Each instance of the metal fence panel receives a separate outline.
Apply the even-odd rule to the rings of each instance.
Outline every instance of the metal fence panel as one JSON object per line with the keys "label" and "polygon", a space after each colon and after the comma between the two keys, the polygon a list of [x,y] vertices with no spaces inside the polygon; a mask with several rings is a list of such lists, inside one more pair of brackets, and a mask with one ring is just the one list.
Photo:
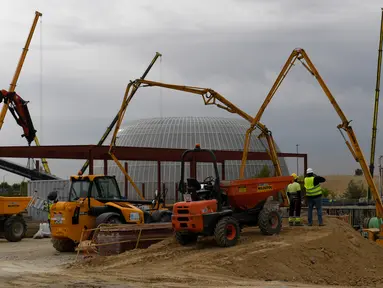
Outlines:
{"label": "metal fence panel", "polygon": [[[28,182],[28,196],[33,196],[36,190],[39,198],[46,200],[49,193],[53,191],[57,191],[59,201],[67,201],[68,197],[70,185],[70,180],[41,180],[37,181],[32,181]],[[42,211],[32,207],[31,207],[27,209],[28,211],[28,215],[32,217],[32,220],[37,221],[47,221],[47,216],[48,216],[47,212]]]}

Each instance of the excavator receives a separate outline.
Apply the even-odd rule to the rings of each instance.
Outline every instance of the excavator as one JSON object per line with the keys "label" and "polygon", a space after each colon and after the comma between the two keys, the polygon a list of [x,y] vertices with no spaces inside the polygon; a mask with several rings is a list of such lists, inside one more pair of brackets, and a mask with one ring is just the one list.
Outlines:
{"label": "excavator", "polygon": [[[246,133],[243,152],[240,177],[244,178],[244,173],[249,145],[250,134],[256,129],[256,125],[260,120],[265,110],[290,70],[299,61],[307,71],[316,79],[341,120],[341,123],[337,127],[351,153],[354,158],[360,165],[373,197],[375,201],[376,209],[376,217],[381,220],[383,216],[383,204],[374,181],[370,172],[369,167],[353,130],[348,119],[343,112],[308,55],[304,49],[300,48],[296,48],[292,52],[283,67],[255,117]],[[363,230],[368,234],[368,238],[376,241],[379,245],[383,245],[383,228],[382,221],[380,221],[379,228]],[[348,141],[343,132],[345,131],[349,139]]]}
{"label": "excavator", "polygon": [[[16,86],[32,39],[38,20],[43,14],[35,10],[35,15],[32,26],[29,33],[26,43],[24,47],[11,83],[8,91],[4,89],[0,91],[0,103],[4,103],[0,113],[0,131],[2,127],[8,110],[9,110],[15,119],[18,125],[22,127],[23,131],[22,137],[25,137],[29,146],[34,141],[37,146],[40,146],[40,144],[27,106],[28,102],[21,98],[15,91]],[[45,158],[42,158],[42,164],[46,173],[51,174],[49,166]]]}

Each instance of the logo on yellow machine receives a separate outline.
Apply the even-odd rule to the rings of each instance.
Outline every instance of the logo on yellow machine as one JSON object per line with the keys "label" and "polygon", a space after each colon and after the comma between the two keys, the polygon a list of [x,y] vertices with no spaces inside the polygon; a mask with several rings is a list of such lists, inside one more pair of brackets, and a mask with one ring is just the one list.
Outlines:
{"label": "logo on yellow machine", "polygon": [[8,207],[19,207],[20,206],[18,202],[12,202],[8,204]]}
{"label": "logo on yellow machine", "polygon": [[239,186],[238,188],[240,193],[245,193],[247,190],[246,186]]}
{"label": "logo on yellow machine", "polygon": [[259,184],[257,188],[258,192],[268,192],[273,190],[273,187],[270,185],[266,183],[261,183],[263,184]]}

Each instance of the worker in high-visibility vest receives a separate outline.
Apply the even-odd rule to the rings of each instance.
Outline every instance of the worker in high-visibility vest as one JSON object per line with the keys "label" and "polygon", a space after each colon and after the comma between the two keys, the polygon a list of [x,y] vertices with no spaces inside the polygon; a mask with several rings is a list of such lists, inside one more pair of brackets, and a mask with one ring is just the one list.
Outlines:
{"label": "worker in high-visibility vest", "polygon": [[296,173],[294,173],[290,176],[293,176],[294,180],[293,182],[288,185],[287,190],[287,195],[289,198],[290,205],[289,210],[289,225],[292,226],[295,224],[297,226],[302,226],[300,214],[301,212],[301,206],[302,198],[301,187],[299,183],[298,182],[298,177]]}
{"label": "worker in high-visibility vest", "polygon": [[315,175],[313,169],[308,168],[306,172],[306,176],[304,180],[304,186],[306,190],[306,196],[308,204],[308,226],[312,226],[312,214],[314,206],[316,207],[318,218],[318,222],[319,226],[324,226],[322,216],[322,189],[320,183],[326,182],[326,179],[320,176]]}
{"label": "worker in high-visibility vest", "polygon": [[51,224],[50,221],[51,217],[50,214],[51,208],[54,203],[52,203],[49,201],[45,203],[45,208],[48,212],[48,219],[49,229]]}

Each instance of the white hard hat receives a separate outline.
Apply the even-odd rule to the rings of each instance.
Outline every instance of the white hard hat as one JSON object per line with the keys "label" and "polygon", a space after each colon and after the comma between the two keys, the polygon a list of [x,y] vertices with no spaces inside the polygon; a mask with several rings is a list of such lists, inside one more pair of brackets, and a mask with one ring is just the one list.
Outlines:
{"label": "white hard hat", "polygon": [[312,168],[308,168],[306,172],[308,174],[313,173],[314,172]]}

